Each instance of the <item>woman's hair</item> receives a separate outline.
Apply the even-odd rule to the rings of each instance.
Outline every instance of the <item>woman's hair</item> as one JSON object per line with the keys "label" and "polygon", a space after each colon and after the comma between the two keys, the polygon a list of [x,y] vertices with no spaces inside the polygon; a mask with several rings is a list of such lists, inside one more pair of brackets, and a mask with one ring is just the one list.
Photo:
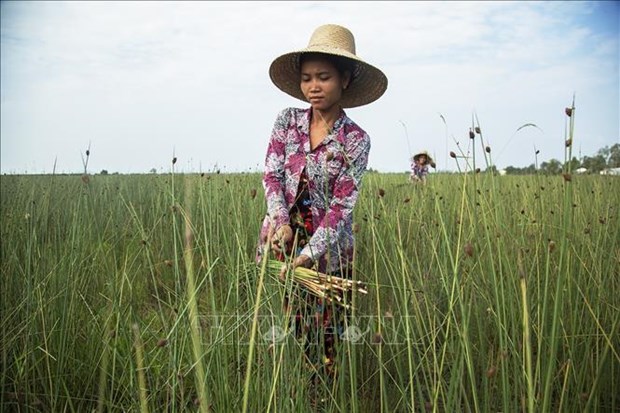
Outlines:
{"label": "woman's hair", "polygon": [[355,62],[348,58],[341,56],[334,55],[317,52],[307,52],[301,54],[299,58],[299,70],[304,62],[316,58],[320,58],[324,59],[328,61],[336,68],[342,78],[347,71],[350,75],[350,79],[349,84],[351,84],[357,75],[359,70],[359,66]]}

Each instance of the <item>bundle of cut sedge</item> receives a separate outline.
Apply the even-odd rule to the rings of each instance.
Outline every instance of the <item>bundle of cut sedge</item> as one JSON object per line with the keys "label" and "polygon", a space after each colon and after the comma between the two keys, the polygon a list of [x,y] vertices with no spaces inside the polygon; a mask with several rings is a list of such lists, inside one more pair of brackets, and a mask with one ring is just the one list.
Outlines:
{"label": "bundle of cut sedge", "polygon": [[[367,290],[365,284],[360,281],[356,281],[349,279],[321,273],[313,269],[297,267],[288,271],[293,282],[302,287],[315,296],[349,309],[351,306],[345,298],[345,294],[349,292],[358,292],[363,294],[367,294]],[[267,265],[267,272],[278,278],[283,267],[284,263],[277,260],[268,260]]]}

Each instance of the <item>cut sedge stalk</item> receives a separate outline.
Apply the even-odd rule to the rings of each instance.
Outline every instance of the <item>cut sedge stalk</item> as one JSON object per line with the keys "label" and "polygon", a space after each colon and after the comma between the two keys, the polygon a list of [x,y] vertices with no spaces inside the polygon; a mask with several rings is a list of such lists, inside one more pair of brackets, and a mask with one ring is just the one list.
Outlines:
{"label": "cut sedge stalk", "polygon": [[[360,281],[354,281],[344,278],[322,273],[308,268],[298,267],[291,270],[291,277],[292,281],[317,297],[325,299],[330,302],[340,305],[348,309],[352,308],[350,304],[345,304],[343,294],[350,291],[358,292],[363,294],[367,294],[367,287]],[[267,270],[273,277],[278,277],[282,268],[283,262],[275,260],[268,260],[267,265]]]}

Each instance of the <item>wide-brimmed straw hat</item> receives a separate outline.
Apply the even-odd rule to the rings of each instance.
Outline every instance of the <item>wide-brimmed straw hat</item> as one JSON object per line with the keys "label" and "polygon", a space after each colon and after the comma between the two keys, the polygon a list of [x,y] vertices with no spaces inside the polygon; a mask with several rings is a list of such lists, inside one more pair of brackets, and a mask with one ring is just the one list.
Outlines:
{"label": "wide-brimmed straw hat", "polygon": [[357,107],[371,103],[381,97],[387,88],[387,78],[381,70],[366,62],[356,55],[355,41],[353,35],[347,28],[332,24],[328,24],[317,27],[311,37],[308,46],[304,49],[284,54],[275,59],[270,66],[269,72],[271,79],[276,86],[287,94],[303,101],[308,102],[301,90],[300,83],[300,56],[304,53],[319,53],[338,56],[346,58],[355,64],[355,69],[352,75],[352,80],[346,90],[343,91],[341,106],[347,108]]}
{"label": "wide-brimmed straw hat", "polygon": [[413,156],[413,160],[416,161],[418,160],[420,156],[425,155],[427,158],[427,163],[432,164],[433,162],[433,160],[426,150],[418,153]]}

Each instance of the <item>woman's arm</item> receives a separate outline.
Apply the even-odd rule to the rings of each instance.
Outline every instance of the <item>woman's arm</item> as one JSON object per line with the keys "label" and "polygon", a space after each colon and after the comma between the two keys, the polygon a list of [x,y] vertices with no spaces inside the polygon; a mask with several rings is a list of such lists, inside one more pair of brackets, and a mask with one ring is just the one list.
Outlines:
{"label": "woman's arm", "polygon": [[285,152],[285,140],[292,116],[290,109],[285,109],[278,114],[270,137],[265,160],[265,165],[263,177],[263,184],[267,206],[267,214],[270,218],[273,231],[277,231],[281,226],[289,224],[289,215],[285,197],[285,176],[284,172]]}

